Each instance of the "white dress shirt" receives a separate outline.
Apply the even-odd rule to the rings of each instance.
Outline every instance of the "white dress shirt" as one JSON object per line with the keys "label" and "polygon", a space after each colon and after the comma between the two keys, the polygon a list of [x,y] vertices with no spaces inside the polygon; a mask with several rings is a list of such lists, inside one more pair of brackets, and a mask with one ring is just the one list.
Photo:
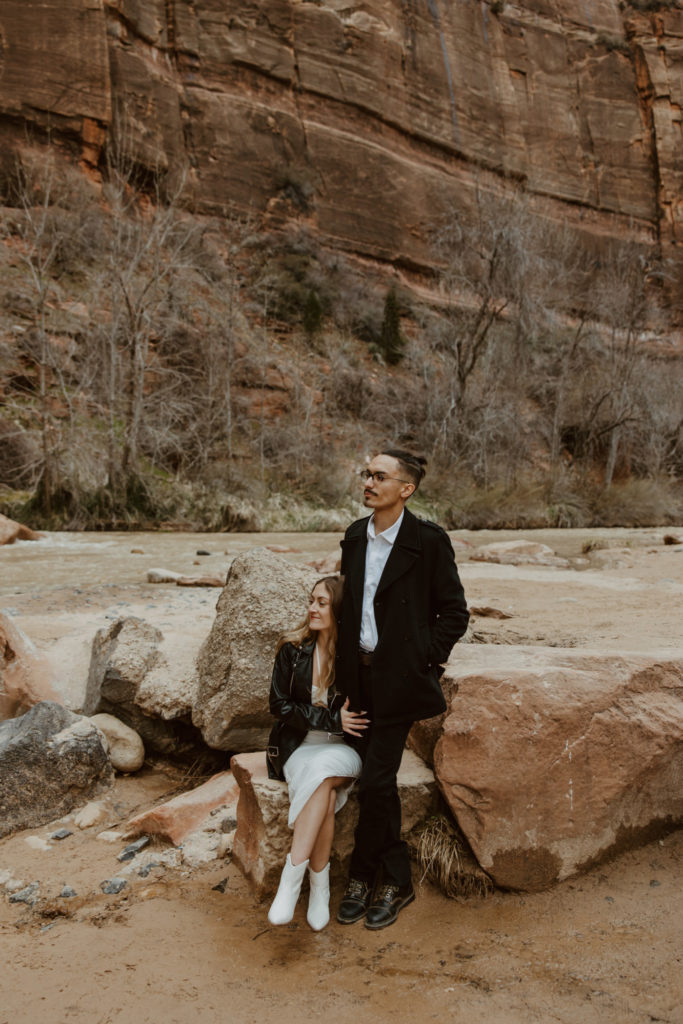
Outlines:
{"label": "white dress shirt", "polygon": [[382,574],[403,520],[403,510],[395,523],[379,535],[375,534],[374,515],[369,520],[367,530],[367,542],[360,638],[360,649],[370,652],[375,650],[378,640],[378,634],[374,611],[374,599]]}

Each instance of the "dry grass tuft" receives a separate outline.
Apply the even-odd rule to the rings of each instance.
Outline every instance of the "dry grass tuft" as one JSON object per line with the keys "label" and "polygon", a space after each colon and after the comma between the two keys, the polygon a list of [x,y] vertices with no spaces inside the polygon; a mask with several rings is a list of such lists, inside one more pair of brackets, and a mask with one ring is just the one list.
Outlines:
{"label": "dry grass tuft", "polygon": [[480,896],[484,897],[490,894],[494,888],[493,882],[476,861],[456,826],[443,815],[435,815],[429,818],[420,832],[415,847],[416,859],[422,871],[422,881],[426,878],[435,883],[448,898]]}

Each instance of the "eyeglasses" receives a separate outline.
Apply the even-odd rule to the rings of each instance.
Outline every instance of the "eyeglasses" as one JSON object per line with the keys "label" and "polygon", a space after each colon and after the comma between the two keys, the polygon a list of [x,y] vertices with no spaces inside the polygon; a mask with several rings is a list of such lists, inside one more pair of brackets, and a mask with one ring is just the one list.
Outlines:
{"label": "eyeglasses", "polygon": [[392,477],[381,471],[372,472],[366,469],[359,471],[359,476],[364,482],[368,482],[374,479],[375,482],[380,483],[389,480],[405,483],[410,483],[413,481],[408,481],[404,479]]}

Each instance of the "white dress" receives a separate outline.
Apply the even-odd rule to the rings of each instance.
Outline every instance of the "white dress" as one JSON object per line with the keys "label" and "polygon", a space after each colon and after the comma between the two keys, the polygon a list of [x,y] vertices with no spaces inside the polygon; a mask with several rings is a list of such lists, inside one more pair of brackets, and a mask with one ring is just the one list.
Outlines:
{"label": "white dress", "polygon": [[[284,763],[284,775],[288,785],[290,804],[288,824],[292,829],[298,815],[310,797],[325,779],[331,777],[347,777],[354,780],[360,775],[362,764],[359,754],[346,743],[341,736],[318,730],[310,730],[300,745]],[[336,789],[335,814],[344,806],[353,783],[352,781],[345,785]],[[319,693],[314,687],[312,702],[327,703],[327,695]]]}

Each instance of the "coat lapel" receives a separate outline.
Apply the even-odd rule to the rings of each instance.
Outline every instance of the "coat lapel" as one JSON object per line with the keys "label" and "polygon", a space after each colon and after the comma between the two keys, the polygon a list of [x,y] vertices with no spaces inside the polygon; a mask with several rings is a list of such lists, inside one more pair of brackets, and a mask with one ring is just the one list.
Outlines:
{"label": "coat lapel", "polygon": [[363,528],[354,535],[346,538],[343,543],[344,549],[344,566],[345,588],[349,592],[354,613],[354,617],[360,620],[363,596],[366,550],[367,546],[367,519],[363,521]]}
{"label": "coat lapel", "polygon": [[412,567],[421,550],[416,517],[409,510],[405,509],[404,518],[379,582],[377,593],[377,597],[387,588]]}

